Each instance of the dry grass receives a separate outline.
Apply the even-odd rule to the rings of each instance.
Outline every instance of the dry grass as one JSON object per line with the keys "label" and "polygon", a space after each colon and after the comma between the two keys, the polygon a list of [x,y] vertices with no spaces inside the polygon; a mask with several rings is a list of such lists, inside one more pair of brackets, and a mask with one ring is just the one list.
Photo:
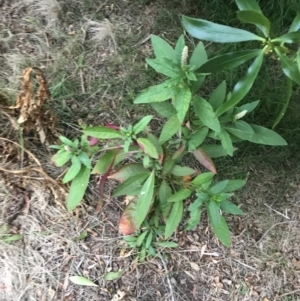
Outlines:
{"label": "dry grass", "polygon": [[[296,183],[294,187],[286,185],[289,180],[284,171],[257,169],[245,164],[250,176],[247,188],[238,196],[246,215],[242,217],[228,217],[232,236],[232,246],[228,249],[221,247],[204,220],[195,231],[186,233],[179,229],[174,239],[181,245],[176,251],[162,250],[159,257],[149,259],[148,263],[135,263],[134,253],[127,249],[117,231],[117,224],[122,207],[121,201],[110,199],[110,186],[106,192],[103,211],[97,216],[93,213],[97,201],[96,178],[91,181],[87,203],[70,214],[66,212],[63,202],[64,198],[41,174],[19,175],[0,173],[0,230],[4,224],[8,229],[0,235],[20,233],[23,240],[8,244],[0,238],[0,301],[17,300],[77,300],[148,301],[234,300],[238,301],[267,300],[290,301],[300,299],[300,250],[299,225],[300,215],[298,178],[291,176],[291,183]],[[49,82],[52,98],[50,105],[60,119],[58,130],[70,138],[79,134],[77,120],[81,118],[91,125],[117,121],[123,124],[137,119],[143,112],[143,108],[132,108],[131,101],[137,91],[157,80],[151,71],[145,69],[144,58],[151,55],[151,47],[146,38],[151,33],[161,34],[154,27],[154,17],[166,8],[158,2],[145,7],[138,7],[140,1],[126,2],[114,1],[114,6],[96,1],[15,0],[3,2],[3,13],[0,17],[0,64],[0,89],[8,93],[13,102],[17,94],[23,68],[32,66],[42,68]],[[24,145],[39,158],[48,174],[55,179],[64,171],[54,167],[50,161],[51,153],[40,145],[36,137],[24,136]],[[20,135],[11,128],[9,121],[1,115],[0,124],[0,136],[19,142]],[[20,148],[16,148],[13,159],[0,152],[1,159],[6,158],[5,164],[1,161],[0,167],[19,169]],[[71,283],[68,277],[81,274],[99,285],[95,288],[78,286]],[[106,272],[124,270],[122,277],[115,281],[103,281]],[[73,240],[87,230],[87,237],[81,240]],[[26,167],[35,163],[25,158]],[[101,17],[106,14],[110,15],[109,21]]]}

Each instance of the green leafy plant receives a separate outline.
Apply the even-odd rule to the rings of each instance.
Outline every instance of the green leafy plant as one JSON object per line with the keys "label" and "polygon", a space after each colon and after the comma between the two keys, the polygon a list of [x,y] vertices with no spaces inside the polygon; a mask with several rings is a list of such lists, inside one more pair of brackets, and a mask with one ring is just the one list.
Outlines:
{"label": "green leafy plant", "polygon": [[300,50],[299,46],[300,40],[300,15],[298,12],[287,33],[280,35],[273,31],[270,20],[263,14],[256,0],[235,0],[238,8],[237,17],[243,23],[256,25],[256,33],[211,22],[206,20],[187,17],[183,16],[182,20],[185,30],[192,36],[202,40],[221,43],[234,43],[248,41],[258,41],[262,49],[245,50],[223,54],[212,58],[194,70],[199,73],[204,73],[219,72],[225,69],[230,69],[235,68],[243,64],[252,59],[256,59],[249,68],[246,76],[243,82],[237,83],[232,94],[228,100],[228,104],[220,106],[217,111],[217,115],[223,113],[231,107],[236,105],[241,99],[251,88],[258,74],[265,56],[269,56],[274,59],[280,60],[282,69],[287,78],[287,91],[283,107],[278,117],[274,123],[273,128],[280,122],[284,115],[290,99],[292,88],[292,81],[300,86]]}
{"label": "green leafy plant", "polygon": [[[147,63],[158,72],[166,76],[166,80],[141,92],[134,101],[135,104],[150,104],[152,108],[166,120],[161,130],[157,129],[158,136],[152,132],[149,126],[154,116],[148,114],[135,124],[127,127],[111,124],[105,126],[85,127],[81,144],[61,138],[63,145],[54,147],[60,149],[52,160],[60,166],[75,158],[81,158],[84,151],[89,161],[96,151],[102,153],[92,169],[81,161],[80,166],[87,170],[83,177],[78,169],[67,179],[72,181],[67,206],[70,211],[79,203],[84,194],[90,173],[100,175],[99,190],[102,199],[105,182],[110,178],[121,183],[115,188],[112,197],[124,196],[127,203],[126,207],[120,218],[119,229],[129,246],[140,250],[139,259],[143,260],[149,255],[155,256],[157,247],[170,248],[178,245],[169,240],[188,212],[189,218],[184,222],[186,231],[196,228],[205,212],[214,233],[224,245],[230,246],[230,233],[224,214],[243,214],[242,210],[231,202],[234,191],[244,186],[246,181],[233,179],[216,182],[213,178],[218,171],[212,159],[228,155],[232,157],[237,149],[236,144],[245,140],[255,143],[275,146],[286,145],[286,141],[275,132],[262,126],[248,123],[241,118],[255,109],[259,101],[238,105],[250,90],[262,62],[264,52],[260,51],[245,77],[238,82],[233,91],[227,91],[226,82],[221,82],[208,99],[202,98],[200,88],[209,72],[201,72],[201,67],[208,62],[204,46],[200,41],[190,56],[183,35],[179,38],[174,48],[158,36],[151,37],[155,58],[147,59]],[[210,171],[205,172],[190,166],[183,164],[185,156],[192,156],[205,168]],[[76,196],[72,192],[72,186],[77,177]],[[73,162],[65,177],[73,168]],[[95,147],[94,143],[101,145]]]}

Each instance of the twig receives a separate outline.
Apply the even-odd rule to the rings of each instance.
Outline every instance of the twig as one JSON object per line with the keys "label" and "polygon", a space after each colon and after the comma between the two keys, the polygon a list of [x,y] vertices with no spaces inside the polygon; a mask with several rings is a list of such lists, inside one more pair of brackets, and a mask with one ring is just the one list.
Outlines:
{"label": "twig", "polygon": [[168,284],[170,290],[171,298],[172,301],[175,301],[173,289],[170,279],[169,274],[166,263],[161,255],[162,254],[158,254],[161,260],[165,270]]}
{"label": "twig", "polygon": [[86,92],[85,89],[84,81],[82,69],[80,69],[79,72],[81,81],[81,85],[82,93],[85,93]]}
{"label": "twig", "polygon": [[268,204],[264,203],[265,206],[269,208],[269,209],[273,211],[279,215],[285,218],[286,219],[290,220],[290,218],[286,215],[285,215],[269,206]]}
{"label": "twig", "polygon": [[275,227],[279,225],[291,223],[299,223],[299,221],[288,221],[284,222],[280,222],[275,224],[266,231],[260,239],[261,240],[259,240],[255,243],[257,244],[262,241],[267,234]]}
{"label": "twig", "polygon": [[247,268],[249,268],[249,269],[257,271],[257,269],[252,267],[248,265],[233,258],[230,258],[233,260]]}
{"label": "twig", "polygon": [[300,292],[300,289],[296,289],[298,290],[295,290],[291,292],[285,293],[277,297],[277,298],[281,298],[286,296],[294,294],[298,292]]}

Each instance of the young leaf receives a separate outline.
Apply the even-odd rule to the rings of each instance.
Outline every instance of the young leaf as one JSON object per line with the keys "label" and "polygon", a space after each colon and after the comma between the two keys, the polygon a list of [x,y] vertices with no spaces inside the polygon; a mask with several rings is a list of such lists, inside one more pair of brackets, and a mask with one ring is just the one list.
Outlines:
{"label": "young leaf", "polygon": [[200,187],[204,184],[208,182],[214,177],[214,173],[210,172],[206,172],[202,173],[193,179],[191,183],[196,186],[199,187]]}
{"label": "young leaf", "polygon": [[[224,149],[222,145],[202,145],[200,149],[202,151],[207,154],[210,158],[217,158],[222,157],[227,155],[227,151]],[[234,148],[234,152],[236,149],[237,148]]]}
{"label": "young leaf", "polygon": [[224,191],[224,190],[227,186],[229,182],[229,180],[224,180],[222,181],[221,181],[217,183],[212,187],[210,188],[210,192],[214,195],[218,194]]}
{"label": "young leaf", "polygon": [[69,152],[68,152],[63,149],[53,156],[51,160],[54,162],[57,167],[60,167],[66,164],[73,156],[73,154]]}
{"label": "young leaf", "polygon": [[245,50],[223,54],[210,59],[200,67],[198,71],[204,73],[209,73],[218,72],[222,71],[226,69],[232,69],[237,67],[243,64],[253,58],[258,56],[262,50],[258,49],[260,50],[253,49],[255,50]]}
{"label": "young leaf", "polygon": [[225,99],[226,95],[226,81],[224,80],[221,84],[220,83],[216,89],[215,89],[211,95],[210,100],[209,98],[209,103],[212,107],[214,111],[218,109],[221,106]]}
{"label": "young leaf", "polygon": [[[130,235],[136,232],[137,228],[136,221],[136,211],[137,201],[137,197],[134,197],[127,206],[123,212],[120,218],[119,225],[119,232],[124,235]],[[135,240],[136,242],[136,237],[130,237]],[[125,240],[128,241],[128,240],[129,239]]]}
{"label": "young leaf", "polygon": [[243,11],[244,10],[251,10],[261,12],[261,10],[256,0],[235,0],[236,3],[239,9],[239,10]]}
{"label": "young leaf", "polygon": [[67,199],[67,208],[69,212],[76,208],[77,205],[79,204],[83,197],[87,188],[89,182],[90,174],[90,170],[87,166],[82,166],[80,171],[72,181]]}
{"label": "young leaf", "polygon": [[183,166],[175,165],[172,170],[171,173],[172,174],[179,177],[182,177],[194,174],[195,172],[195,170],[189,167],[185,166]]}
{"label": "young leaf", "polygon": [[218,133],[218,136],[221,140],[222,147],[226,150],[228,155],[233,156],[234,149],[230,135],[228,134],[226,130],[222,129],[220,133]]}
{"label": "young leaf", "polygon": [[189,140],[188,143],[188,149],[189,151],[193,151],[203,143],[208,133],[208,129],[207,127],[203,127],[191,135]]}
{"label": "young leaf", "polygon": [[264,54],[264,50],[262,50],[258,56],[249,68],[246,77],[245,77],[236,84],[234,88],[231,96],[227,102],[226,102],[217,109],[216,114],[218,116],[222,115],[225,112],[237,105],[251,89],[254,82],[257,76],[259,71],[262,64]]}
{"label": "young leaf", "polygon": [[197,195],[197,199],[192,203],[189,205],[188,210],[189,211],[191,212],[197,209],[198,208],[200,208],[204,202],[204,201],[208,201],[210,197],[209,194],[201,192],[196,194]]}
{"label": "young leaf", "polygon": [[177,63],[172,60],[172,59],[164,57],[160,57],[162,58],[150,59],[146,59],[146,62],[157,72],[169,77],[174,78],[182,75],[183,73],[181,66]]}
{"label": "young leaf", "polygon": [[248,23],[256,25],[264,35],[265,37],[269,37],[270,27],[270,21],[260,12],[253,10],[245,10],[237,12],[237,15],[240,21],[245,22],[243,23]]}
{"label": "young leaf", "polygon": [[154,188],[155,176],[155,171],[152,171],[150,175],[144,184],[139,195],[139,197],[137,201],[136,214],[136,223],[138,228],[140,227],[147,215],[150,208],[153,197]]}
{"label": "young leaf", "polygon": [[90,280],[82,276],[73,276],[69,278],[72,283],[85,286],[97,286],[95,287],[99,286],[97,285]]}
{"label": "young leaf", "polygon": [[186,199],[192,194],[192,190],[188,189],[182,189],[176,192],[176,193],[172,195],[168,198],[167,202],[177,202],[182,201]]}
{"label": "young leaf", "polygon": [[165,239],[169,238],[176,229],[180,222],[182,218],[183,212],[183,202],[181,201],[182,202],[177,202],[173,204],[171,212],[169,216],[166,221],[165,232]]}
{"label": "young leaf", "polygon": [[62,181],[64,183],[66,183],[70,181],[76,177],[76,176],[79,172],[81,168],[81,162],[76,155],[71,158],[71,162],[72,164],[67,172],[64,177]]}
{"label": "young leaf", "polygon": [[91,162],[91,161],[86,152],[82,151],[78,156],[78,158],[81,162],[81,163],[87,167],[87,168],[92,169]]}
{"label": "young leaf", "polygon": [[175,80],[166,80],[166,81],[162,83],[157,85],[151,86],[149,88],[145,89],[135,98],[134,102],[135,104],[148,103],[161,102],[170,99],[176,95],[177,91],[176,82],[173,81]]}
{"label": "young leaf", "polygon": [[137,247],[140,247],[144,241],[148,233],[148,231],[146,231],[141,234],[139,236],[136,242]]}
{"label": "young leaf", "polygon": [[195,228],[199,223],[201,218],[201,208],[199,207],[194,210],[190,212],[190,217],[187,222],[187,224],[185,230],[191,230]]}
{"label": "young leaf", "polygon": [[159,204],[163,218],[166,219],[168,216],[170,212],[172,205],[172,204],[167,202],[167,201],[172,194],[172,190],[165,180],[163,180],[159,188],[158,194]]}
{"label": "young leaf", "polygon": [[190,89],[186,86],[185,86],[180,89],[179,93],[175,96],[174,101],[173,103],[175,108],[177,111],[177,116],[180,123],[182,123],[184,120],[187,112],[189,108],[192,96]]}
{"label": "young leaf", "polygon": [[144,117],[138,122],[138,123],[133,126],[133,132],[135,135],[141,132],[145,129],[152,119],[153,117],[152,115],[148,115]]}
{"label": "young leaf", "polygon": [[249,113],[253,111],[258,105],[260,101],[259,100],[249,103],[247,103],[237,108],[236,112],[234,113],[237,114],[244,111],[245,110],[246,110],[248,114]]}
{"label": "young leaf", "polygon": [[198,161],[206,168],[211,171],[215,174],[217,173],[216,168],[211,158],[200,148],[194,151],[193,150],[193,154]]}
{"label": "young leaf", "polygon": [[20,240],[23,238],[23,235],[19,234],[17,234],[13,235],[6,236],[3,238],[1,238],[2,241],[7,243]]}
{"label": "young leaf", "polygon": [[177,63],[181,65],[181,60],[183,48],[184,48],[185,44],[184,36],[182,35],[181,35],[178,40],[175,46],[175,50],[176,54]]}
{"label": "young leaf", "polygon": [[197,75],[197,81],[190,84],[192,85],[191,87],[191,91],[193,95],[197,93],[204,81],[206,76],[204,75]]}
{"label": "young leaf", "polygon": [[149,175],[149,172],[146,173],[142,173],[136,174],[133,176],[129,178],[119,185],[118,185],[114,191],[112,196],[115,197],[123,195],[138,195],[142,187],[141,185]]}
{"label": "young leaf", "polygon": [[176,110],[170,103],[166,102],[159,102],[157,103],[151,103],[152,108],[159,114],[164,117],[168,118],[168,119],[175,115],[176,115],[177,111]]}
{"label": "young leaf", "polygon": [[297,32],[290,32],[272,40],[270,41],[273,42],[288,43],[292,44],[293,43],[299,43],[300,41],[300,31],[295,31]]}
{"label": "young leaf", "polygon": [[159,139],[160,144],[162,144],[172,137],[172,136],[180,130],[181,126],[181,124],[178,119],[177,115],[174,115],[166,122],[161,132]]}
{"label": "young leaf", "polygon": [[174,242],[170,242],[166,241],[165,242],[161,241],[163,242],[154,242],[154,245],[158,247],[173,248],[177,247],[178,245],[178,244]]}
{"label": "young leaf", "polygon": [[166,57],[170,58],[174,61],[176,62],[176,53],[174,49],[164,40],[158,36],[155,35],[151,35],[151,40],[153,48],[155,55],[157,58]]}
{"label": "young leaf", "polygon": [[216,225],[213,220],[209,213],[208,215],[213,231],[217,237],[225,246],[229,247],[230,245],[230,234],[227,223],[226,222],[223,216],[220,216],[220,222],[219,226]]}
{"label": "young leaf", "polygon": [[206,203],[206,207],[207,207],[208,214],[211,218],[212,224],[213,224],[217,227],[220,227],[221,221],[220,209],[218,204],[214,201],[209,201],[211,202]]}
{"label": "young leaf", "polygon": [[73,148],[74,147],[75,147],[74,143],[72,141],[67,138],[63,136],[59,136],[59,138],[63,144],[67,145]]}
{"label": "young leaf", "polygon": [[92,174],[99,174],[101,175],[105,173],[111,165],[116,156],[116,150],[113,150],[109,151],[100,157],[93,169],[92,172]]}
{"label": "young leaf", "polygon": [[221,43],[240,42],[244,41],[257,40],[264,41],[264,39],[248,31],[235,28],[218,24],[208,21],[200,19],[196,19],[184,16],[183,15],[182,22],[184,27],[187,32],[192,36],[199,39],[208,41]]}
{"label": "young leaf", "polygon": [[300,28],[300,13],[298,13],[294,19],[290,27],[288,32],[295,32],[299,30]]}
{"label": "young leaf", "polygon": [[136,141],[140,147],[146,154],[155,159],[158,159],[159,157],[156,149],[154,145],[146,138],[138,138]]}
{"label": "young leaf", "polygon": [[212,107],[204,98],[195,96],[193,99],[193,105],[195,112],[200,119],[203,123],[205,125],[209,128],[217,132],[220,132],[221,128],[220,129],[220,124],[218,119],[216,116]]}
{"label": "young leaf", "polygon": [[110,281],[118,279],[122,275],[123,271],[121,270],[117,272],[109,272],[104,275],[103,278],[106,281]]}
{"label": "young leaf", "polygon": [[89,127],[84,129],[83,132],[84,134],[95,138],[102,139],[109,139],[120,138],[122,137],[121,133],[116,130],[103,126],[96,126],[94,127]]}
{"label": "young leaf", "polygon": [[282,65],[282,69],[286,76],[293,80],[295,82],[300,85],[300,72],[298,67],[293,60],[281,52],[279,48],[275,47],[275,51],[278,56],[280,60]]}
{"label": "young leaf", "polygon": [[228,180],[228,182],[224,190],[222,191],[225,192],[231,192],[239,189],[243,187],[246,183],[246,181],[242,180]]}
{"label": "young leaf", "polygon": [[150,172],[146,169],[140,164],[134,163],[129,163],[131,164],[127,164],[116,171],[109,176],[108,177],[109,179],[113,179],[119,181],[119,182],[123,182],[127,180],[129,178],[133,176],[139,174],[148,173]]}
{"label": "young leaf", "polygon": [[224,212],[236,215],[239,215],[244,213],[241,209],[232,203],[226,200],[225,200],[221,202],[220,205],[221,210]]}
{"label": "young leaf", "polygon": [[199,42],[193,52],[189,62],[192,67],[193,70],[196,70],[207,61],[207,55],[205,49],[205,48],[202,42]]}

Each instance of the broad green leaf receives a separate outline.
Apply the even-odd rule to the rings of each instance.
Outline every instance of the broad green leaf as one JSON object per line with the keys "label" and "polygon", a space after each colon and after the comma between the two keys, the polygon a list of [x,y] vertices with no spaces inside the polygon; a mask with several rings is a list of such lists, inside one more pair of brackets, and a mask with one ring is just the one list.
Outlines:
{"label": "broad green leaf", "polygon": [[193,52],[189,62],[193,70],[196,70],[201,66],[207,61],[207,55],[205,49],[205,48],[202,42],[199,42]]}
{"label": "broad green leaf", "polygon": [[184,36],[182,35],[181,35],[178,40],[175,46],[175,50],[176,54],[177,63],[181,65],[181,60],[183,48],[184,48],[185,44]]}
{"label": "broad green leaf", "polygon": [[294,19],[290,27],[288,32],[295,32],[299,30],[300,28],[300,13],[298,13]]}
{"label": "broad green leaf", "polygon": [[249,103],[247,103],[237,108],[236,112],[234,113],[237,114],[242,111],[246,110],[248,114],[249,113],[252,112],[258,105],[260,101],[259,100]]}
{"label": "broad green leaf", "polygon": [[218,137],[220,138],[222,146],[227,152],[228,155],[233,156],[234,149],[230,135],[229,135],[225,129],[222,129],[220,133],[218,133]]}
{"label": "broad green leaf", "polygon": [[241,209],[232,203],[226,200],[225,200],[221,202],[220,205],[221,210],[224,212],[236,215],[239,215],[244,213]]}
{"label": "broad green leaf", "polygon": [[166,221],[165,232],[165,239],[169,238],[176,229],[178,226],[182,218],[183,214],[183,202],[177,202],[173,204],[171,212],[169,216]]}
{"label": "broad green leaf", "polygon": [[166,122],[161,132],[161,134],[159,138],[159,142],[162,144],[168,140],[176,133],[180,130],[181,126],[181,124],[178,119],[177,115],[174,115]]}
{"label": "broad green leaf", "polygon": [[137,239],[136,244],[139,248],[140,247],[144,241],[148,233],[148,231],[143,232],[142,235],[141,233]]}
{"label": "broad green leaf", "polygon": [[93,169],[92,172],[92,174],[100,174],[100,175],[104,174],[108,170],[116,156],[116,151],[114,150],[110,150],[112,151],[109,151],[100,157]]}
{"label": "broad green leaf", "polygon": [[155,159],[158,159],[159,157],[157,151],[155,147],[151,142],[151,141],[146,138],[138,138],[136,141],[140,147],[146,154]]}
{"label": "broad green leaf", "polygon": [[142,184],[149,175],[149,172],[146,173],[142,173],[136,174],[133,176],[129,178],[119,185],[118,185],[114,191],[112,196],[115,197],[123,195],[138,195],[142,187]]}
{"label": "broad green leaf", "polygon": [[6,236],[3,238],[1,238],[2,241],[7,243],[20,240],[23,238],[23,235],[19,234],[17,234],[13,235]]}
{"label": "broad green leaf", "polygon": [[211,202],[206,203],[206,207],[208,212],[208,214],[211,218],[212,222],[216,227],[220,227],[221,221],[220,209],[218,204],[214,201],[209,201]]}
{"label": "broad green leaf", "polygon": [[204,127],[195,132],[191,135],[189,140],[188,143],[188,149],[189,151],[193,151],[201,145],[204,141],[208,133],[208,128],[206,127]]}
{"label": "broad green leaf", "polygon": [[187,32],[192,36],[199,39],[208,41],[221,43],[240,42],[244,41],[257,40],[264,41],[264,39],[248,31],[227,26],[218,24],[208,21],[201,19],[197,19],[183,16],[182,21],[184,27]]}
{"label": "broad green leaf", "polygon": [[239,9],[239,10],[243,11],[244,10],[251,10],[261,12],[261,10],[256,0],[235,0],[236,3]]}
{"label": "broad green leaf", "polygon": [[187,224],[185,230],[191,230],[195,228],[199,223],[201,218],[201,208],[199,207],[194,210],[190,212],[190,217],[187,222]]}
{"label": "broad green leaf", "polygon": [[172,170],[171,173],[172,174],[175,176],[182,177],[190,175],[195,174],[195,170],[189,167],[185,166],[175,165]]}
{"label": "broad green leaf", "polygon": [[122,134],[116,130],[103,126],[96,126],[94,127],[89,127],[83,130],[83,132],[84,134],[95,138],[102,139],[108,139],[121,138],[122,136]]}
{"label": "broad green leaf", "polygon": [[185,155],[186,146],[183,142],[178,149],[174,152],[172,156],[172,160],[175,160],[175,162],[180,162],[181,158]]}
{"label": "broad green leaf", "polygon": [[170,212],[172,205],[172,204],[167,202],[167,201],[172,194],[172,190],[171,188],[165,180],[163,180],[159,188],[158,194],[159,204],[163,218],[166,219],[168,216]]}
{"label": "broad green leaf", "polygon": [[77,205],[79,204],[83,197],[88,186],[89,181],[90,177],[90,170],[87,166],[82,166],[80,171],[77,175],[72,181],[67,199],[67,208],[69,212],[76,208]]}
{"label": "broad green leaf", "polygon": [[192,96],[190,89],[186,86],[185,86],[181,88],[179,92],[174,98],[173,104],[175,108],[177,111],[177,116],[180,123],[182,123],[184,120],[187,112],[189,108]]}
{"label": "broad green leaf", "polygon": [[206,168],[215,174],[217,173],[216,168],[213,161],[212,160],[205,152],[202,148],[198,148],[197,150],[193,151],[193,154],[198,161]]}
{"label": "broad green leaf", "polygon": [[162,171],[162,175],[164,176],[170,173],[173,169],[175,165],[176,161],[170,158],[168,159],[164,162],[164,163]]}
{"label": "broad green leaf", "polygon": [[151,133],[148,133],[147,136],[147,138],[155,147],[159,156],[163,154],[163,149],[157,137]]}
{"label": "broad green leaf", "polygon": [[285,43],[291,43],[289,44],[296,43],[300,43],[300,31],[295,31],[297,32],[290,32],[272,40],[271,41],[272,43],[276,42]]}
{"label": "broad green leaf", "polygon": [[176,192],[176,193],[172,195],[168,198],[167,202],[177,202],[182,201],[188,198],[189,198],[192,193],[192,190],[188,189],[183,189]]}
{"label": "broad green leaf", "polygon": [[117,272],[109,272],[104,275],[103,278],[106,281],[110,281],[115,280],[119,278],[120,278],[123,273],[123,271],[121,270]]}
{"label": "broad green leaf", "polygon": [[204,73],[220,72],[226,69],[232,69],[237,67],[243,64],[253,58],[258,56],[262,50],[258,49],[260,50],[253,49],[255,50],[245,50],[223,54],[210,59],[200,67],[198,71]]}
{"label": "broad green leaf", "polygon": [[220,193],[223,192],[224,192],[224,190],[227,186],[229,182],[229,180],[225,180],[218,182],[210,188],[210,192],[215,195]]}
{"label": "broad green leaf", "polygon": [[63,144],[67,145],[73,148],[74,147],[75,147],[74,143],[72,141],[67,138],[63,136],[59,136],[59,138]]}
{"label": "broad green leaf", "polygon": [[151,201],[152,203],[154,189],[155,175],[155,171],[152,171],[150,175],[144,184],[139,195],[139,197],[137,201],[136,213],[136,222],[138,229],[142,224],[143,222],[146,217],[151,206]]}
{"label": "broad green leaf", "polygon": [[209,102],[212,107],[214,111],[218,109],[221,106],[225,99],[226,95],[226,82],[225,80],[220,84],[219,84],[217,88],[213,91],[209,100]]}
{"label": "broad green leaf", "polygon": [[64,165],[72,158],[73,154],[64,150],[62,150],[57,153],[57,154],[53,156],[51,160],[54,162],[57,167],[60,167]]}
{"label": "broad green leaf", "polygon": [[113,179],[119,181],[119,182],[123,182],[127,180],[129,178],[135,175],[139,174],[150,173],[148,170],[143,167],[143,165],[135,163],[131,163],[124,166],[123,166],[118,170],[108,176],[109,179]]}
{"label": "broad green leaf", "polygon": [[186,71],[186,76],[190,81],[194,81],[197,82],[198,81],[197,77],[194,72],[190,71],[188,71],[187,73]]}
{"label": "broad green leaf", "polygon": [[230,232],[228,228],[228,226],[223,216],[220,216],[220,223],[218,227],[213,221],[213,220],[209,213],[208,215],[213,231],[217,237],[225,246],[229,247],[230,245]]}
{"label": "broad green leaf", "polygon": [[202,145],[201,148],[201,150],[207,154],[210,158],[217,158],[222,157],[227,155],[227,151],[224,149],[222,145]]}
{"label": "broad green leaf", "polygon": [[78,158],[81,162],[81,163],[87,167],[87,168],[92,169],[91,163],[91,159],[89,157],[86,152],[82,151],[78,156]]}
{"label": "broad green leaf", "polygon": [[250,90],[256,78],[261,67],[264,55],[264,50],[262,50],[258,56],[252,64],[248,69],[247,75],[235,85],[231,96],[228,101],[227,101],[217,109],[216,114],[218,116],[222,115],[225,112],[237,105],[246,95]]}
{"label": "broad green leaf", "polygon": [[276,146],[285,145],[287,145],[287,143],[280,135],[273,131],[264,127],[257,125],[251,124],[251,126],[254,131],[254,133],[250,140],[251,142],[260,144]]}
{"label": "broad green leaf", "polygon": [[223,188],[223,192],[231,192],[239,189],[243,187],[246,183],[246,181],[242,180],[228,180],[228,182],[225,188],[224,190]]}
{"label": "broad green leaf", "polygon": [[165,57],[161,57],[163,58],[150,59],[146,59],[146,62],[157,72],[169,77],[174,78],[182,75],[183,73],[181,66],[177,64],[177,63],[170,59]]}
{"label": "broad green leaf", "polygon": [[76,155],[71,158],[71,162],[72,164],[65,175],[62,181],[64,183],[66,183],[70,181],[76,177],[76,176],[79,172],[81,168],[81,162]]}
{"label": "broad green leaf", "polygon": [[204,98],[195,96],[193,99],[193,105],[195,112],[204,125],[205,125],[209,128],[217,132],[221,132],[219,131],[221,130],[219,121],[214,112],[213,108]]}
{"label": "broad green leaf", "polygon": [[191,91],[193,95],[197,92],[198,92],[198,91],[202,85],[204,81],[206,76],[204,75],[197,75],[197,81],[192,83],[190,84],[192,84],[191,89]]}
{"label": "broad green leaf", "polygon": [[154,35],[151,35],[151,40],[153,48],[155,55],[157,58],[166,57],[170,58],[174,61],[176,61],[176,53],[174,49],[164,40],[158,36]]}
{"label": "broad green leaf", "polygon": [[190,182],[194,185],[198,187],[200,187],[204,184],[208,182],[214,177],[214,173],[210,172],[205,172],[203,173],[202,173],[194,178],[194,179]]}
{"label": "broad green leaf", "polygon": [[170,103],[166,102],[159,102],[155,103],[151,103],[152,108],[159,114],[164,117],[169,118],[170,118],[176,114],[177,112],[176,110]]}
{"label": "broad green leaf", "polygon": [[168,241],[164,242],[155,242],[152,244],[158,247],[161,247],[174,248],[178,246],[178,244],[174,242],[171,242]]}
{"label": "broad green leaf", "polygon": [[140,121],[133,126],[133,133],[136,134],[140,133],[141,132],[145,129],[152,119],[153,117],[152,115],[148,115],[148,116],[143,117]]}
{"label": "broad green leaf", "polygon": [[237,15],[240,21],[245,22],[243,23],[248,23],[256,25],[261,31],[264,35],[265,37],[269,37],[270,27],[271,25],[269,20],[260,12],[253,10],[245,10],[237,12]]}
{"label": "broad green leaf", "polygon": [[166,80],[166,81],[162,83],[157,85],[151,86],[149,88],[145,89],[135,98],[134,102],[135,104],[148,103],[161,102],[170,99],[176,95],[178,91],[176,81],[172,80]]}
{"label": "broad green leaf", "polygon": [[197,198],[194,202],[189,205],[188,210],[189,211],[191,212],[202,206],[202,204],[206,201],[208,201],[210,197],[209,194],[200,192],[201,193],[197,193]]}
{"label": "broad green leaf", "polygon": [[88,279],[82,276],[73,276],[69,278],[70,281],[75,284],[86,286],[93,286],[97,287],[98,285],[95,284],[95,283]]}
{"label": "broad green leaf", "polygon": [[237,120],[234,124],[226,126],[226,130],[230,132],[233,135],[243,140],[249,140],[254,133],[254,131],[252,127],[246,122],[241,120]]}
{"label": "broad green leaf", "polygon": [[296,63],[290,58],[281,52],[279,48],[275,47],[275,51],[278,56],[280,60],[282,65],[282,69],[286,76],[293,80],[295,82],[300,85],[300,72],[298,67]]}

